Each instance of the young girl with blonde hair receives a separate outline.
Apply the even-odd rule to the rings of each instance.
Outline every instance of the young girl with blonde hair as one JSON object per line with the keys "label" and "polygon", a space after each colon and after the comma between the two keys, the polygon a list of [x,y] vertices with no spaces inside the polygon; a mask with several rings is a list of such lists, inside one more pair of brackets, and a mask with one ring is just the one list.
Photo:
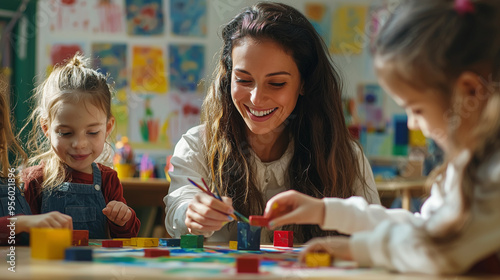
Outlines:
{"label": "young girl with blonde hair", "polygon": [[30,159],[30,163],[35,165],[23,171],[26,197],[33,213],[43,213],[56,210],[69,215],[73,218],[73,228],[81,230],[89,230],[89,238],[128,237],[136,236],[139,229],[140,223],[133,209],[127,206],[123,194],[123,188],[114,170],[102,164],[94,162],[100,160],[100,156],[108,154],[106,142],[112,130],[115,120],[111,112],[111,92],[105,76],[88,67],[84,58],[77,54],[65,66],[57,67],[41,85],[37,87],[35,94],[37,104],[32,115],[33,130],[30,135],[29,149],[36,155]]}

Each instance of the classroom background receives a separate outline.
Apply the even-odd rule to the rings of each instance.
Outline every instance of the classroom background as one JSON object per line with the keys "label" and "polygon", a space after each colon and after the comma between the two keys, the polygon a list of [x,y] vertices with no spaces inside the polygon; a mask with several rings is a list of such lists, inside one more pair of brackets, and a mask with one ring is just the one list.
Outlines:
{"label": "classroom background", "polygon": [[[259,2],[255,0],[37,0],[5,0],[0,3],[1,62],[0,89],[11,93],[11,101],[17,128],[21,128],[30,112],[32,89],[47,76],[54,66],[80,52],[91,59],[93,65],[108,76],[116,92],[113,108],[117,123],[113,138],[116,155],[113,163],[123,182],[126,200],[133,206],[143,207],[141,236],[151,236],[156,224],[160,235],[164,235],[161,195],[168,187],[167,174],[169,157],[183,133],[200,122],[201,105],[217,61],[221,44],[220,27],[245,7]],[[360,141],[372,166],[383,202],[387,206],[410,208],[415,211],[419,209],[421,199],[426,195],[423,189],[424,176],[440,159],[440,150],[426,139],[420,131],[407,131],[405,112],[386,96],[376,81],[370,51],[370,44],[379,27],[392,11],[396,0],[304,0],[282,1],[305,13],[323,38],[342,76],[344,84],[344,104],[346,121],[352,134]]]}

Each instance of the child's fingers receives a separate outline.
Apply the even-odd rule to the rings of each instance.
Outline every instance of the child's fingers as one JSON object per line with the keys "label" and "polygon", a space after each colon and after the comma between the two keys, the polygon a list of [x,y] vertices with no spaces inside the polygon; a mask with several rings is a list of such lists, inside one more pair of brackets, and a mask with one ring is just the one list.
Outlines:
{"label": "child's fingers", "polygon": [[127,207],[125,208],[121,208],[119,213],[118,213],[116,222],[120,224],[118,225],[123,225],[130,219],[131,213],[130,209]]}

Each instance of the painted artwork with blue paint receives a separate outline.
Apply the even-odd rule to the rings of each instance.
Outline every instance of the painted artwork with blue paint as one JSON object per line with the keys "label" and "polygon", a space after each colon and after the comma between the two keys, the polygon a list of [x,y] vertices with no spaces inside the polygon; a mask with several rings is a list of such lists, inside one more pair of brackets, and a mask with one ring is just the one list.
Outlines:
{"label": "painted artwork with blue paint", "polygon": [[207,33],[207,0],[170,0],[170,15],[172,30],[172,34],[182,36],[205,37]]}
{"label": "painted artwork with blue paint", "polygon": [[198,85],[204,74],[204,57],[205,47],[201,45],[169,45],[170,65],[170,84],[172,89],[182,92],[191,92],[202,91],[201,86],[198,90]]}
{"label": "painted artwork with blue paint", "polygon": [[127,34],[132,35],[146,36],[153,35],[160,35],[164,33],[164,17],[162,0],[126,0],[126,16]]}
{"label": "painted artwork with blue paint", "polygon": [[92,53],[94,58],[93,64],[99,71],[105,75],[109,75],[108,79],[112,79],[109,81],[107,81],[112,83],[115,90],[118,91],[127,87],[128,83],[126,68],[127,70],[127,48],[126,44],[97,43],[92,45]]}

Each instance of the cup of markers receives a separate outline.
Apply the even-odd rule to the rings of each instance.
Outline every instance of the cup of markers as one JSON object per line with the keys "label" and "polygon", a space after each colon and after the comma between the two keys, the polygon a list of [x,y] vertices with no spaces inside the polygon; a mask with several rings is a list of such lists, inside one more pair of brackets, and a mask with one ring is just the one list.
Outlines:
{"label": "cup of markers", "polygon": [[115,155],[113,159],[114,168],[117,173],[119,179],[126,178],[134,177],[136,167],[134,161],[133,162],[134,157],[132,149],[129,143],[127,137],[123,137],[115,144],[116,150]]}

